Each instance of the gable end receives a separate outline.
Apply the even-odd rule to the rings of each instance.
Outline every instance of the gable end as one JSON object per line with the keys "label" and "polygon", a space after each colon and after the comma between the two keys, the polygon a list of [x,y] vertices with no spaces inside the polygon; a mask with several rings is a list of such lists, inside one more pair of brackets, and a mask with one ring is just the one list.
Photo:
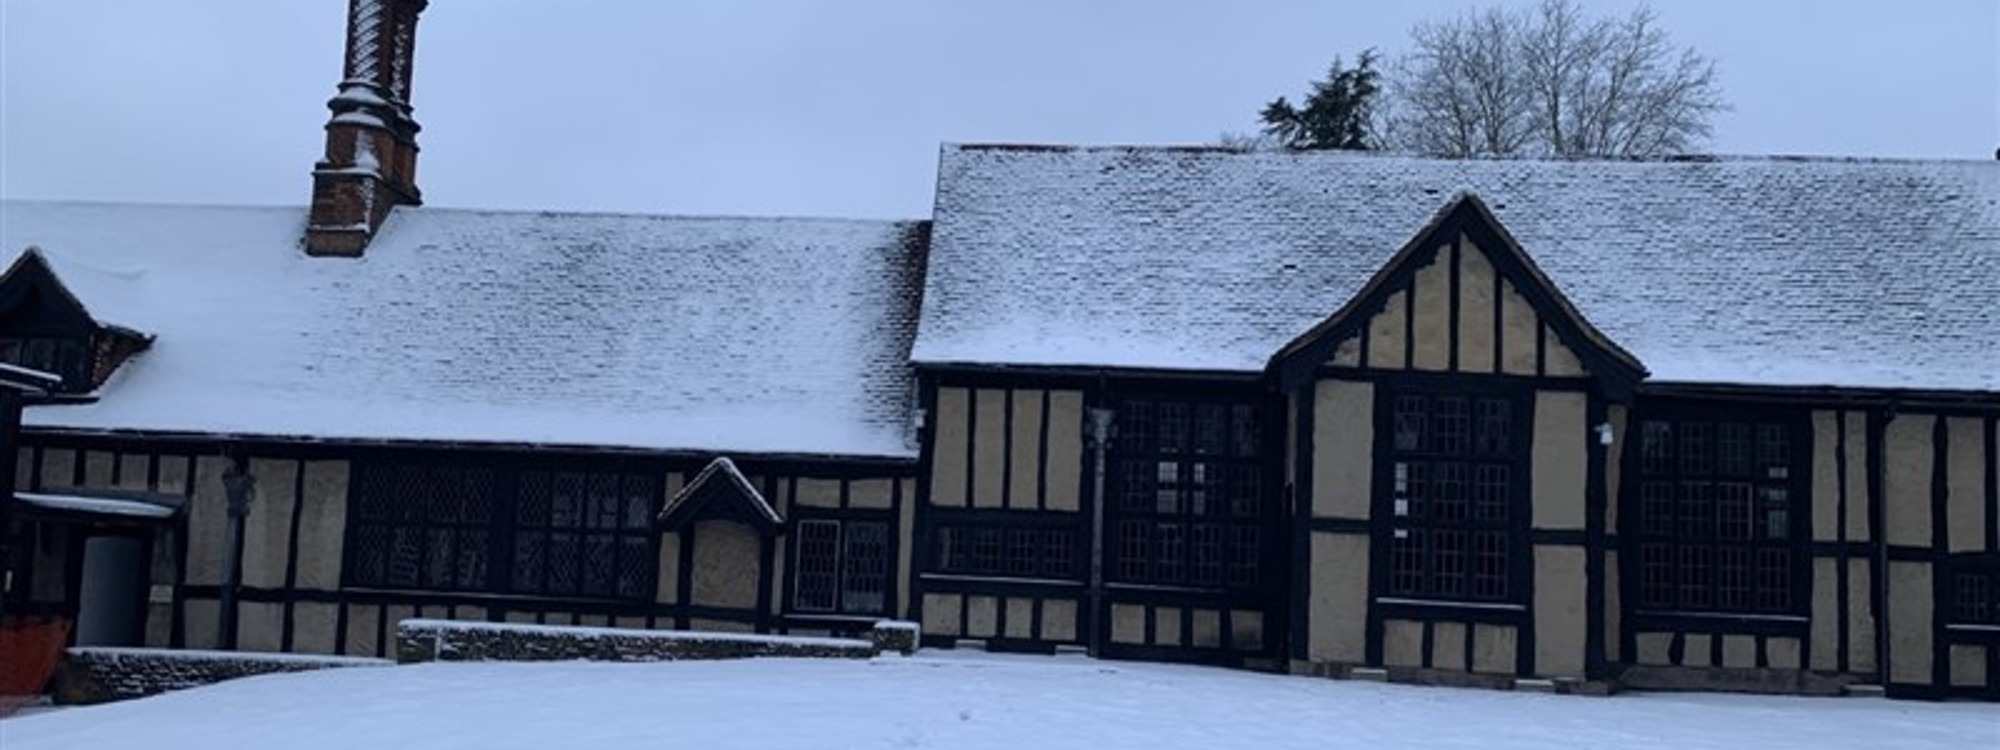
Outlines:
{"label": "gable end", "polygon": [[[1267,367],[1287,391],[1309,381],[1320,366],[1330,362],[1341,366],[1595,377],[1614,399],[1626,400],[1646,373],[1644,365],[1584,319],[1476,196],[1466,193],[1447,206],[1387,262],[1350,301],[1333,314],[1279,350]],[[1528,336],[1533,343],[1502,352],[1503,330],[1510,336]]]}
{"label": "gable end", "polygon": [[149,347],[153,337],[134,330],[98,321],[60,279],[39,248],[30,246],[0,277],[0,362],[55,374],[62,380],[50,393],[81,394],[97,390],[125,360]]}

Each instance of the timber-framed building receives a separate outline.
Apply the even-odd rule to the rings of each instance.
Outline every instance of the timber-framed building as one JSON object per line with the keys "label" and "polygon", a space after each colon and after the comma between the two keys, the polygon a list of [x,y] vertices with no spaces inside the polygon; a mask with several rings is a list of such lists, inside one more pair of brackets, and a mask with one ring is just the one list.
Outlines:
{"label": "timber-framed building", "polygon": [[0,281],[0,360],[49,374],[23,414],[8,516],[6,615],[68,618],[76,643],[375,655],[391,648],[395,622],[408,617],[790,633],[850,632],[887,617],[920,622],[925,645],[1222,664],[1298,673],[1505,686],[1527,678],[1585,685],[1827,692],[1876,683],[1898,696],[2000,698],[2000,163],[1776,158],[1625,161],[1477,161],[1153,147],[945,146],[932,216],[905,222],[484,212],[419,208],[408,80],[419,0],[353,0],[348,57],[308,209],[4,203],[0,243],[15,258]]}

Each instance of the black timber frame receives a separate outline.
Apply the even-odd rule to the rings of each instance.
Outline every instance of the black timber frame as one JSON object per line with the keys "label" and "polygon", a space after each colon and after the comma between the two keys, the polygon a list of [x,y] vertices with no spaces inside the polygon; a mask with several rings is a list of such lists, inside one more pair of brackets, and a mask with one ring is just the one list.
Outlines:
{"label": "black timber frame", "polygon": [[[1284,405],[1266,386],[1262,373],[1027,366],[992,367],[918,363],[919,401],[926,417],[921,430],[913,561],[916,572],[911,597],[914,607],[927,593],[1035,597],[1030,639],[1009,638],[1004,620],[995,627],[1000,636],[984,639],[989,650],[1050,652],[1067,643],[1045,640],[1041,631],[1041,597],[1077,600],[1076,643],[1090,643],[1100,634],[1108,657],[1225,665],[1276,667],[1285,651],[1292,614],[1288,591],[1300,551],[1292,548],[1283,484]],[[967,497],[955,507],[934,504],[929,479],[935,458],[938,389],[1080,391],[1083,411],[1112,407],[1123,397],[1148,397],[1258,404],[1261,505],[1268,519],[1260,563],[1262,571],[1255,595],[1242,590],[1106,584],[1102,607],[1090,607],[1090,557],[1100,553],[1103,542],[1092,537],[1092,517],[1098,502],[1092,483],[1098,465],[1089,441],[1083,439],[1076,512],[1045,509],[1046,488],[1040,488],[1038,511],[972,507],[972,466],[968,465]],[[1077,577],[1047,580],[950,574],[941,570],[934,541],[937,527],[962,523],[986,525],[1017,523],[1043,527],[1073,525],[1082,540]],[[1213,607],[1221,609],[1222,644],[1216,649],[1110,644],[1109,608],[1113,602],[1147,606],[1144,627],[1149,644],[1156,627],[1152,605],[1180,606],[1185,611]],[[1263,649],[1240,651],[1230,648],[1230,608],[1254,603],[1264,617]],[[1041,433],[1037,471],[1046,483],[1048,434]],[[1007,455],[1014,455],[1013,429],[1001,429]],[[925,636],[926,645],[951,646],[955,638]],[[976,421],[967,425],[968,440],[976,439]],[[1185,620],[1178,631],[1187,636],[1192,628]],[[968,419],[976,420],[977,407],[968,409]],[[958,632],[965,634],[964,607]]]}
{"label": "black timber frame", "polygon": [[[1400,250],[1342,308],[1281,348],[1266,366],[1279,389],[1290,391],[1309,385],[1332,356],[1338,343],[1360,332],[1396,292],[1411,287],[1418,270],[1438,260],[1439,254],[1463,235],[1487,252],[1499,277],[1509,280],[1538,316],[1578,358],[1584,369],[1613,402],[1628,402],[1647,371],[1639,361],[1586,321],[1477,196],[1466,192],[1446,206]],[[1541,335],[1538,331],[1538,372],[1542,372]],[[1458,294],[1454,283],[1451,303],[1456,310]],[[1455,362],[1457,347],[1453,346],[1451,356]],[[1405,315],[1406,329],[1412,316]],[[1456,280],[1455,263],[1451,272]]]}
{"label": "black timber frame", "polygon": [[[199,457],[227,455],[290,461],[347,461],[350,467],[363,462],[446,462],[497,467],[550,466],[568,470],[696,473],[712,459],[706,454],[583,446],[552,446],[301,439],[131,431],[94,431],[35,428],[24,433],[22,445],[31,451],[29,489],[44,487],[42,454],[52,450],[77,451],[71,475],[56,484],[83,486],[86,452],[110,454],[115,477],[127,455],[150,456],[148,489],[193,500]],[[393,656],[394,623],[387,619],[391,608],[407,608],[413,617],[505,619],[529,616],[536,624],[583,625],[587,618],[628,618],[652,627],[688,628],[695,619],[735,622],[761,632],[862,630],[874,622],[855,624],[851,619],[788,615],[769,605],[780,594],[771,586],[772,567],[760,578],[758,606],[738,609],[690,605],[691,545],[682,545],[676,603],[574,597],[524,596],[478,592],[368,589],[343,586],[332,590],[296,589],[301,515],[295,502],[292,516],[282,522],[288,533],[284,587],[238,586],[238,602],[281,606],[285,628],[282,647],[290,650],[296,609],[303,604],[335,607],[334,653],[347,654],[351,626],[371,629],[375,648],[370,656]],[[745,473],[765,479],[760,492],[772,497],[782,478],[803,477],[842,480],[887,480],[896,488],[916,476],[910,459],[739,454],[734,460]],[[184,512],[174,527],[170,647],[211,647],[219,644],[189,642],[187,615],[190,604],[219,600],[222,586],[190,584],[187,579],[189,545]],[[181,461],[179,487],[162,485],[160,458]],[[893,613],[901,606],[892,567],[888,609]],[[768,537],[760,552],[766,566],[772,563],[775,542]],[[899,519],[906,497],[899,495],[889,513]],[[65,575],[74,587],[77,570]],[[294,472],[295,481],[303,482],[303,470]]]}

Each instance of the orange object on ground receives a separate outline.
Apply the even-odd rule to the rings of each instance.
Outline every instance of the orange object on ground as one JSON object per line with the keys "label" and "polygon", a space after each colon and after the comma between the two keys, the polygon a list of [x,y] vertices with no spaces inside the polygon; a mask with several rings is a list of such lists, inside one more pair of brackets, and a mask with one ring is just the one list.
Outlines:
{"label": "orange object on ground", "polygon": [[10,617],[0,620],[0,715],[11,713],[15,708],[40,696],[61,659],[73,624],[69,619],[41,617]]}

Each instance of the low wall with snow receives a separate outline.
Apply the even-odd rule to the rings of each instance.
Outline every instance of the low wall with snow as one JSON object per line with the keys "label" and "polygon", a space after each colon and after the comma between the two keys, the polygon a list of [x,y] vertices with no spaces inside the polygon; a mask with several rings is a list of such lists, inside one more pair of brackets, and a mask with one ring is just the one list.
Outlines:
{"label": "low wall with snow", "polygon": [[385,659],[290,654],[135,648],[79,647],[68,649],[54,677],[54,701],[63,704],[92,704],[147,696],[247,676],[353,666],[388,666],[393,663]]}
{"label": "low wall with snow", "polygon": [[402,663],[434,661],[549,661],[553,660],[640,661],[706,660],[760,657],[871,658],[886,650],[907,653],[914,650],[914,624],[889,622],[878,625],[868,640],[682,631],[666,631],[413,619],[399,623],[396,654]]}

